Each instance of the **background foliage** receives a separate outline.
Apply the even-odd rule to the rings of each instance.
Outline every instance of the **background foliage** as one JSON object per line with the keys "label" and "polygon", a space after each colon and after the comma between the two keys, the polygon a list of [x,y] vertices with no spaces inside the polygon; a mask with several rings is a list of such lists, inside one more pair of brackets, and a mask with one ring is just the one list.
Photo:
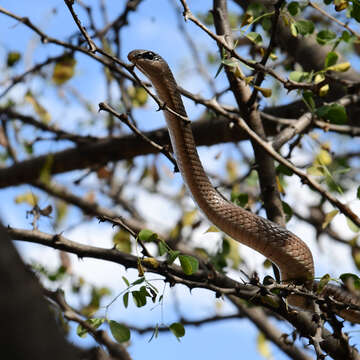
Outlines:
{"label": "background foliage", "polygon": [[[169,139],[160,114],[155,111],[160,103],[156,96],[149,95],[127,61],[126,54],[134,48],[148,48],[161,54],[174,70],[193,126],[201,157],[214,184],[224,196],[237,204],[287,227],[304,239],[314,253],[318,276],[324,284],[333,278],[356,292],[360,283],[356,273],[360,265],[359,230],[360,189],[359,184],[359,76],[358,68],[360,5],[358,1],[291,2],[281,1],[158,1],[132,0],[120,1],[43,1],[43,10],[36,12],[28,1],[19,1],[0,7],[1,19],[0,157],[1,219],[21,254],[41,281],[42,291],[51,304],[58,323],[70,339],[80,346],[103,345],[102,350],[82,355],[126,359],[147,356],[166,358],[194,357],[194,345],[208,346],[202,354],[210,359],[220,356],[239,358],[239,344],[249,357],[308,359],[314,357],[357,358],[358,335],[347,322],[344,327],[338,319],[322,308],[323,320],[310,319],[304,311],[295,316],[280,299],[270,300],[268,284],[261,281],[264,275],[272,274],[271,264],[218,231],[206,221],[188,195],[179,175],[173,172],[176,163],[169,150]],[[8,267],[14,275],[24,269],[14,261]],[[264,141],[260,144],[247,128],[247,123]],[[8,304],[22,299],[9,291]],[[321,305],[332,303],[315,293]],[[79,356],[79,350],[72,348],[68,351]],[[181,340],[181,345],[174,345],[173,339]],[[246,331],[239,329],[247,320]],[[27,303],[37,302],[39,294]]]}

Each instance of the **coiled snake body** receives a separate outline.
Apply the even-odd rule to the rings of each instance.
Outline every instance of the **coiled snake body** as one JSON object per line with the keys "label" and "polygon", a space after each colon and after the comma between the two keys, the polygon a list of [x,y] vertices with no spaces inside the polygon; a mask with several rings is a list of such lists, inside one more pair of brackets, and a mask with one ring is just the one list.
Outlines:
{"label": "coiled snake body", "polygon": [[[177,162],[182,176],[193,198],[201,210],[213,224],[237,241],[254,249],[268,258],[279,267],[283,282],[290,282],[301,283],[311,287],[313,282],[314,274],[314,267],[312,254],[306,244],[294,234],[272,222],[235,205],[225,200],[211,184],[204,170],[198,155],[190,123],[184,120],[187,115],[175,80],[169,67],[163,58],[151,51],[143,50],[133,50],[128,55],[128,59],[151,80],[160,99],[175,113],[165,110],[165,116]],[[327,293],[333,295],[337,300],[360,305],[360,300],[351,294],[333,286],[329,286],[326,290]],[[353,310],[340,310],[339,315],[353,322],[360,322],[360,313]],[[306,301],[293,296],[289,298],[289,302],[297,306],[306,307]]]}

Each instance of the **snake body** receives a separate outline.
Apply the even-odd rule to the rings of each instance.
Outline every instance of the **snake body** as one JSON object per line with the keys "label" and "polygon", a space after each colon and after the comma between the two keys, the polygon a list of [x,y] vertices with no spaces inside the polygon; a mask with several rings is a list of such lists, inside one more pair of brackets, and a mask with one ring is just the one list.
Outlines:
{"label": "snake body", "polygon": [[[172,112],[166,110],[164,111],[172,145],[180,172],[194,200],[205,215],[214,225],[237,241],[248,246],[262,254],[273,262],[279,267],[283,282],[304,284],[310,288],[314,278],[314,264],[312,255],[310,250],[302,240],[286,229],[270,221],[233,204],[224,199],[213,186],[205,172],[198,154],[192,132],[190,123],[184,119],[187,115],[173,75],[166,61],[159,55],[151,51],[143,50],[133,50],[128,55],[128,59],[143,73],[149,78],[154,86],[159,97]],[[355,311],[348,310],[339,312],[341,316],[353,322],[360,322],[360,314]],[[352,303],[360,304],[359,299],[353,300],[352,294],[346,293],[341,289],[335,292],[339,301],[346,299]],[[297,306],[306,307],[306,301],[296,296],[289,296],[289,302]]]}

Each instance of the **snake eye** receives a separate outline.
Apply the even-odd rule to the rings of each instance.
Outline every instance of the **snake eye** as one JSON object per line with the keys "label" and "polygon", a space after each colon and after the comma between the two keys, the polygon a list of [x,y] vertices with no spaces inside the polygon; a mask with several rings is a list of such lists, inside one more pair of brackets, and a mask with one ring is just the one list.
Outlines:
{"label": "snake eye", "polygon": [[145,52],[141,54],[139,54],[139,58],[140,56],[142,59],[153,60],[157,60],[158,58],[158,57],[155,53],[151,51],[146,51],[148,52]]}
{"label": "snake eye", "polygon": [[147,52],[143,54],[143,58],[150,60],[153,60],[155,56],[156,55],[152,52],[150,51],[148,52]]}

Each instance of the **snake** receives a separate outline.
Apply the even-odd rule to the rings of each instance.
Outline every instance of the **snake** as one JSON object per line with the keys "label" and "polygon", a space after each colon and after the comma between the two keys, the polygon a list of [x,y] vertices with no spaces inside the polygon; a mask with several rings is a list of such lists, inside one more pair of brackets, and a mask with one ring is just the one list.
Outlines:
{"label": "snake", "polygon": [[[314,263],[312,253],[306,244],[297,236],[285,228],[273,222],[247,210],[225,199],[211,183],[204,169],[199,157],[191,127],[176,81],[168,64],[162,57],[153,51],[136,49],[128,53],[128,60],[150,80],[154,87],[159,98],[163,103],[164,112],[172,146],[180,173],[193,199],[207,219],[219,229],[235,240],[257,251],[277,265],[281,274],[281,281],[286,284],[301,284],[311,290],[315,290],[318,286],[314,280]],[[340,287],[328,283],[322,290],[321,295],[326,296],[331,296],[339,302],[360,306],[360,298],[354,294]],[[360,311],[345,308],[333,310],[343,318],[354,323],[360,323]],[[288,300],[290,305],[307,310],[312,310],[311,302],[303,297],[296,295],[289,295]]]}

